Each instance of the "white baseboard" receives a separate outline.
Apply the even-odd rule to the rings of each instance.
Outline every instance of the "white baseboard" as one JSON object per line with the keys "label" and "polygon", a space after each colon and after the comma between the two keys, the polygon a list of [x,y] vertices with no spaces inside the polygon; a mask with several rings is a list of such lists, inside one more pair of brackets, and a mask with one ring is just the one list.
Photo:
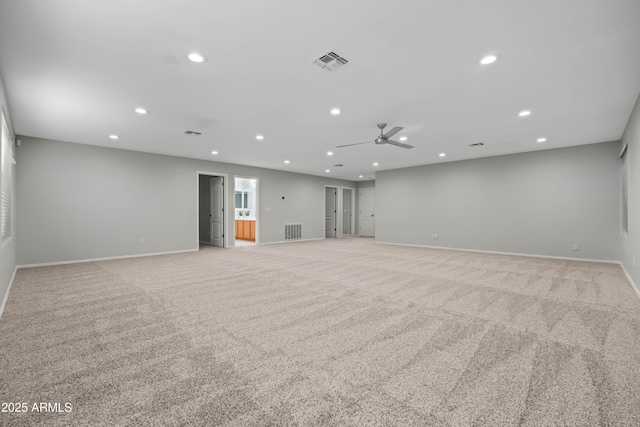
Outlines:
{"label": "white baseboard", "polygon": [[72,264],[81,263],[100,261],[104,261],[122,259],[145,257],[165,255],[192,252],[196,252],[200,249],[189,249],[187,250],[173,251],[152,253],[144,254],[137,254],[121,256],[107,257],[87,259],[42,263],[19,265],[18,264],[17,268],[27,268],[49,266]]}
{"label": "white baseboard", "polygon": [[550,259],[554,259],[576,261],[590,262],[601,263],[620,264],[620,262],[616,260],[603,260],[579,258],[565,257],[547,255],[543,255],[520,253],[505,252],[482,250],[467,249],[447,247],[411,244],[407,244],[377,241],[375,243],[390,245],[414,247],[449,250],[456,251],[469,252],[493,254],[501,255],[514,256],[528,257]]}
{"label": "white baseboard", "polygon": [[640,299],[640,291],[628,273],[625,267],[622,263],[619,263],[623,270],[627,279],[632,287],[638,298]]}
{"label": "white baseboard", "polygon": [[17,265],[14,269],[12,276],[10,280],[9,285],[4,296],[3,297],[2,303],[0,306],[0,318],[2,317],[8,298],[12,285],[14,281],[17,270]]}

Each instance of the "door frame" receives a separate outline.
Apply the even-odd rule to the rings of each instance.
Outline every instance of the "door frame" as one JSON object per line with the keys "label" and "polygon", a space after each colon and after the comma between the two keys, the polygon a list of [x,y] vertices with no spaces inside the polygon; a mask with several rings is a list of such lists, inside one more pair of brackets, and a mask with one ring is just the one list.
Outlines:
{"label": "door frame", "polygon": [[196,194],[196,209],[195,240],[196,244],[195,247],[198,251],[200,242],[199,237],[199,225],[200,217],[199,219],[200,199],[200,175],[209,176],[223,177],[223,207],[222,205],[223,213],[223,247],[225,248],[229,247],[228,220],[228,215],[229,213],[227,208],[229,199],[228,188],[228,175],[229,174],[205,171],[196,171],[196,177],[195,175],[196,184],[195,188]]}
{"label": "door frame", "polygon": [[340,190],[339,202],[341,215],[340,216],[341,220],[340,235],[341,238],[343,235],[343,231],[344,225],[342,220],[342,216],[344,208],[344,199],[343,201],[344,194],[344,190],[350,190],[351,192],[351,228],[351,232],[350,236],[354,236],[358,235],[356,228],[356,217],[357,213],[356,204],[356,189],[352,187],[341,187]]}
{"label": "door frame", "polygon": [[233,207],[234,205],[233,214],[233,227],[234,232],[232,234],[233,242],[233,246],[235,246],[235,178],[243,179],[254,180],[256,181],[255,194],[255,204],[256,202],[255,211],[255,245],[259,244],[260,210],[260,178],[253,176],[237,175],[233,175],[233,182],[234,186],[233,193],[234,200]]}
{"label": "door frame", "polygon": [[[209,232],[210,244],[213,246],[220,247],[214,241],[214,209],[215,200],[218,199],[221,203],[220,210],[221,210],[219,218],[218,224],[222,229],[221,231],[222,247],[224,247],[225,234],[224,229],[225,218],[224,215],[224,195],[225,181],[224,177],[214,176],[209,178],[209,185],[210,209]],[[217,186],[217,184],[214,184],[214,179],[221,182],[222,192],[217,198],[214,198],[214,190]],[[221,180],[217,180],[218,177]]]}

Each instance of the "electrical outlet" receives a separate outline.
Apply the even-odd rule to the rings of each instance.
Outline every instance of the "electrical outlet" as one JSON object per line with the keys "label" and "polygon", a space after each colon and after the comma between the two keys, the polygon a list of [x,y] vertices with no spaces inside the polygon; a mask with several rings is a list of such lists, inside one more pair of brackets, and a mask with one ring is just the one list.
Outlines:
{"label": "electrical outlet", "polygon": [[142,238],[139,239],[139,243],[140,245],[144,244],[144,239]]}
{"label": "electrical outlet", "polygon": [[573,251],[579,251],[579,246],[578,244],[574,244],[573,247]]}
{"label": "electrical outlet", "polygon": [[438,239],[438,234],[436,233],[434,233],[433,236],[434,239]]}

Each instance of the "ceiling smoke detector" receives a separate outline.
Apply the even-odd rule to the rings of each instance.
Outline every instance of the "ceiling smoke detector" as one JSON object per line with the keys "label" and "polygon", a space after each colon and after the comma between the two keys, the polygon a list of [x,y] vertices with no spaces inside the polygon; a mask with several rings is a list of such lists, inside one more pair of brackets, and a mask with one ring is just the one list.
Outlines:
{"label": "ceiling smoke detector", "polygon": [[314,58],[310,61],[314,64],[327,71],[331,72],[335,71],[344,65],[348,64],[349,61],[345,58],[338,52],[334,50],[330,50]]}
{"label": "ceiling smoke detector", "polygon": [[184,133],[184,134],[191,135],[201,135],[201,132],[194,131],[190,130],[186,130]]}

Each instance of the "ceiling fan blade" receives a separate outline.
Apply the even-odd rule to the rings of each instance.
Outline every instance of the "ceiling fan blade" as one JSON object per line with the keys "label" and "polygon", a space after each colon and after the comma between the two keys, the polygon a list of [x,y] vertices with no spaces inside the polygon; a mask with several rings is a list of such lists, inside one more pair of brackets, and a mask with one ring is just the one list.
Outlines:
{"label": "ceiling fan blade", "polygon": [[398,142],[397,141],[387,140],[387,143],[393,145],[409,149],[413,148],[415,147],[411,145]]}
{"label": "ceiling fan blade", "polygon": [[382,135],[383,138],[389,138],[399,132],[404,128],[396,126],[386,133],[387,134]]}
{"label": "ceiling fan blade", "polygon": [[339,146],[338,146],[335,148],[340,148],[350,146],[365,144],[371,143],[374,141],[370,141],[368,142],[356,143],[343,145]]}

